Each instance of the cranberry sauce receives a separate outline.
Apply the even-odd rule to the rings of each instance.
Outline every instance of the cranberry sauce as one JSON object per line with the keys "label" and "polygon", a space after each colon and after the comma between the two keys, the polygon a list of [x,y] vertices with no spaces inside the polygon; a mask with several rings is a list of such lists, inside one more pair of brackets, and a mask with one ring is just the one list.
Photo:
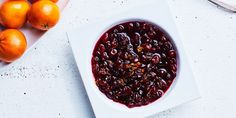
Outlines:
{"label": "cranberry sauce", "polygon": [[117,25],[110,29],[101,36],[96,45],[93,51],[93,55],[91,60],[92,66],[92,70],[95,80],[96,84],[101,92],[105,94],[108,98],[125,105],[130,108],[140,106],[146,105],[156,100],[161,97],[165,93],[172,83],[176,76],[177,68],[177,51],[172,43],[170,38],[166,32],[156,25],[148,22],[142,21],[131,21],[133,22],[128,22]]}

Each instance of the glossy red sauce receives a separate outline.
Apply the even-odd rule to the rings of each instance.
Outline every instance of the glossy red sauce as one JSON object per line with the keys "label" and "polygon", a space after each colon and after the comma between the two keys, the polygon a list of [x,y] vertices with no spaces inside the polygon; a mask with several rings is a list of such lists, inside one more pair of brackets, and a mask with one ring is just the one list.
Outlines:
{"label": "glossy red sauce", "polygon": [[113,27],[104,33],[97,42],[95,48],[94,46],[93,55],[91,60],[92,66],[92,70],[95,80],[96,84],[101,92],[105,94],[108,98],[125,105],[130,108],[135,107],[146,105],[153,102],[159,98],[164,95],[164,94],[171,85],[176,76],[177,68],[177,52],[170,38],[166,32],[156,25],[148,22],[140,21],[133,21],[120,24]]}

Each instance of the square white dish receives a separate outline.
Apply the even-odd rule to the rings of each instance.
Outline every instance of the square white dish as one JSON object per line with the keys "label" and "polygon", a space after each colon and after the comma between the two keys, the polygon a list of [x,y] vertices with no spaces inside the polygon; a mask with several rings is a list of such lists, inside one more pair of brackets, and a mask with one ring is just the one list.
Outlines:
{"label": "square white dish", "polygon": [[[158,0],[146,3],[139,6],[133,7],[131,10],[112,15],[114,16],[104,18],[104,19],[96,23],[87,25],[78,29],[71,31],[67,32],[74,56],[82,78],[92,106],[95,114],[97,118],[118,118],[123,117],[125,118],[134,117],[138,118],[150,116],[157,113],[162,111],[179,105],[190,101],[199,98],[199,93],[196,85],[186,56],[183,48],[182,43],[175,25],[171,14],[169,10],[167,2],[162,0]],[[106,30],[110,28],[114,25],[132,19],[141,19],[149,21],[154,23],[158,25],[168,32],[175,44],[178,51],[179,57],[179,72],[176,79],[169,90],[161,98],[150,104],[142,107],[129,108],[123,105],[116,103],[109,99],[102,93],[99,90],[95,83],[94,78],[92,73],[91,62],[92,54],[95,44],[100,37]]]}

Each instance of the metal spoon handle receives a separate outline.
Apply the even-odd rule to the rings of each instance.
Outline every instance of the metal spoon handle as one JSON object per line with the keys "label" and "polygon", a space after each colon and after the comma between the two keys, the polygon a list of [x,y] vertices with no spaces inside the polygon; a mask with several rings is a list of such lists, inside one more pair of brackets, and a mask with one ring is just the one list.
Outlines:
{"label": "metal spoon handle", "polygon": [[215,4],[224,8],[233,12],[236,12],[236,6],[235,5],[231,5],[222,1],[223,0],[207,0]]}

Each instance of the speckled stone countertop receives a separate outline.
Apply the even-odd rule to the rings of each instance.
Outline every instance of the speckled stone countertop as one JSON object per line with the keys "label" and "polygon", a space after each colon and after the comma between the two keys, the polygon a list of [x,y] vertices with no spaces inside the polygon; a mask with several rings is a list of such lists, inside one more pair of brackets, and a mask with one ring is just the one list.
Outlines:
{"label": "speckled stone countertop", "polygon": [[[1,69],[0,70],[0,118],[89,118],[94,116],[90,106],[77,68],[74,60],[68,40],[65,34],[65,31],[77,28],[88,23],[93,22],[114,13],[122,8],[124,10],[135,4],[143,2],[142,0],[71,0],[63,12],[62,17],[58,25],[47,33],[19,60]],[[202,96],[199,100],[174,108],[152,116],[154,118],[220,118],[224,117],[229,118],[236,116],[236,94],[234,94],[236,89],[236,56],[235,52],[236,48],[236,14],[226,12],[218,8],[204,0],[168,0],[175,21],[182,37],[184,46],[186,50],[187,54]]]}

